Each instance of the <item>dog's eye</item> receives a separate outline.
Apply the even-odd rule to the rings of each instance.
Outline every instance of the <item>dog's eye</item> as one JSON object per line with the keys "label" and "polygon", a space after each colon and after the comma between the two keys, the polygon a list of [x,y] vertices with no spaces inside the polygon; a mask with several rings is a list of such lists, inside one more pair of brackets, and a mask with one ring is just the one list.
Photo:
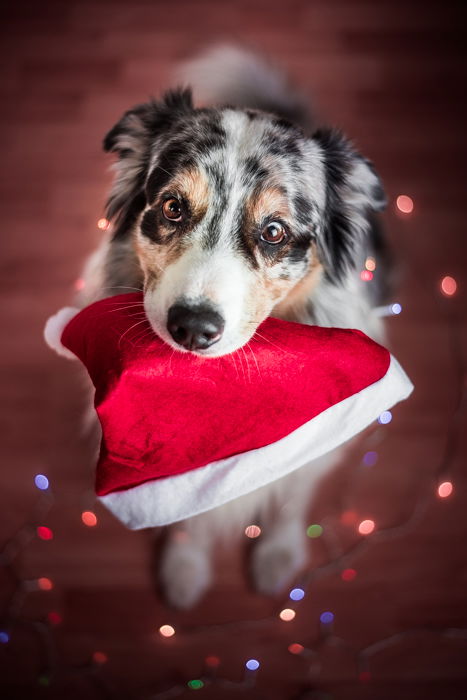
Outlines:
{"label": "dog's eye", "polygon": [[168,199],[163,203],[162,207],[162,211],[164,216],[167,220],[174,221],[180,221],[182,217],[182,210],[180,202],[175,198],[173,197]]}
{"label": "dog's eye", "polygon": [[261,240],[262,240],[270,244],[277,244],[282,243],[286,239],[287,235],[286,231],[284,227],[281,223],[277,222],[271,222],[264,228],[261,234]]}

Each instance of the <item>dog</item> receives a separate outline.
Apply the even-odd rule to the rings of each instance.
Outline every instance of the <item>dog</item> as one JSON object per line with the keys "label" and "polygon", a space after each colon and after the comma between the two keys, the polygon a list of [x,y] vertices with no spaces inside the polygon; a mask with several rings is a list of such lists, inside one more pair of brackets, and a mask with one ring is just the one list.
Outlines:
{"label": "dog", "polygon": [[[315,127],[302,97],[290,88],[283,74],[250,51],[231,47],[219,47],[184,66],[183,81],[191,86],[178,88],[127,111],[104,138],[104,151],[116,154],[115,175],[105,214],[111,225],[106,238],[91,257],[83,275],[85,283],[79,302],[81,306],[103,297],[137,289],[144,291],[144,310],[152,330],[176,351],[210,358],[226,355],[246,345],[267,315],[308,324],[356,328],[381,341],[383,331],[380,319],[371,311],[377,302],[374,286],[359,279],[366,257],[383,250],[377,215],[387,204],[382,185],[373,166],[338,129]],[[251,573],[258,592],[273,595],[282,590],[307,563],[305,515],[318,480],[335,465],[340,455],[332,453],[259,490],[170,528],[160,566],[160,577],[167,601],[180,609],[194,605],[212,583],[212,550],[219,537],[232,537],[252,523],[259,523],[263,531],[252,552]],[[194,107],[191,87],[204,104]]]}

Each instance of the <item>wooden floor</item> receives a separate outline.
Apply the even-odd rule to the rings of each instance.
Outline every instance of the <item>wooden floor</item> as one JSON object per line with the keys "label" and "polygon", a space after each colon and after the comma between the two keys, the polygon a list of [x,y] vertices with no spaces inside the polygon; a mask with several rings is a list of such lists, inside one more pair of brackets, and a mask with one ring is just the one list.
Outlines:
{"label": "wooden floor", "polygon": [[[1,22],[2,253],[0,283],[2,294],[0,524],[5,547],[0,564],[0,698],[27,698],[147,700],[191,695],[187,681],[205,678],[199,696],[212,699],[317,700],[456,700],[467,696],[467,517],[465,364],[467,360],[465,184],[466,50],[461,4],[383,0],[236,0],[112,1],[70,0],[8,3]],[[93,501],[92,462],[78,426],[83,403],[77,368],[49,353],[40,334],[46,317],[69,301],[82,263],[101,237],[97,227],[110,181],[109,159],[101,151],[101,138],[125,109],[168,86],[174,64],[212,41],[244,41],[278,60],[313,97],[322,117],[342,127],[375,163],[385,182],[390,201],[385,220],[400,267],[397,300],[404,313],[387,321],[393,350],[417,386],[413,397],[395,410],[392,423],[370,431],[323,486],[310,510],[309,522],[323,525],[323,536],[310,540],[309,586],[293,622],[281,622],[277,613],[291,601],[266,599],[251,591],[244,576],[244,545],[220,550],[217,583],[208,597],[189,614],[175,613],[163,606],[153,585],[151,536],[127,531]],[[400,193],[412,196],[416,208],[410,216],[397,215],[395,200]],[[367,517],[376,521],[376,532],[362,543],[354,525]],[[438,287],[445,274],[458,280],[457,294],[447,299]],[[218,656],[217,685],[206,681],[205,657]],[[34,487],[35,474],[47,474],[54,497]],[[445,500],[437,496],[438,481],[453,481],[454,493]],[[87,528],[80,519],[82,511],[95,509],[99,525]],[[241,685],[248,658],[257,658],[262,666]],[[157,631],[163,623],[176,627],[175,637],[162,640]],[[374,466],[362,466],[362,456],[371,449],[380,456]],[[36,535],[36,525],[52,529],[54,539],[44,540]],[[335,615],[332,626],[319,623],[325,610]],[[287,651],[292,642],[306,647],[300,655]],[[355,569],[355,580],[342,580],[343,569]]]}

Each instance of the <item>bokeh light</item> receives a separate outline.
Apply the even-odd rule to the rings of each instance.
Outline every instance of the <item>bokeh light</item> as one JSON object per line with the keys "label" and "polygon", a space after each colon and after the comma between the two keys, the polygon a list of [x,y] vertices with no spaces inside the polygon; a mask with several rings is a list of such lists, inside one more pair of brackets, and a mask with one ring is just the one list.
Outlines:
{"label": "bokeh light", "polygon": [[37,474],[34,479],[34,482],[36,487],[41,490],[47,490],[49,487],[49,481],[47,477],[45,475],[41,474]]}
{"label": "bokeh light", "polygon": [[324,611],[326,612],[321,613],[320,618],[321,623],[327,625],[332,623],[334,619],[334,615],[333,613],[329,611]]}
{"label": "bokeh light", "polygon": [[110,223],[106,218],[102,217],[97,222],[97,227],[101,230],[107,230],[110,224]]}
{"label": "bokeh light", "polygon": [[394,315],[399,315],[402,311],[402,307],[400,303],[393,303],[390,307],[391,313]]}
{"label": "bokeh light", "polygon": [[457,282],[452,276],[446,276],[442,278],[440,284],[440,288],[443,295],[449,297],[453,296],[457,290]]}
{"label": "bokeh light", "polygon": [[261,533],[261,528],[257,525],[252,524],[246,527],[245,531],[245,535],[249,538],[253,539],[259,537]]}
{"label": "bokeh light", "polygon": [[37,580],[38,589],[43,590],[52,590],[54,586],[52,580],[46,577],[42,577]]}
{"label": "bokeh light", "polygon": [[177,530],[172,533],[172,537],[175,542],[181,543],[185,543],[189,542],[190,538],[189,534],[185,530],[179,529],[181,530]]}
{"label": "bokeh light", "polygon": [[296,617],[296,613],[293,609],[287,608],[283,609],[279,614],[280,619],[287,622],[292,620]]}
{"label": "bokeh light", "polygon": [[89,527],[93,527],[97,525],[97,518],[95,514],[93,512],[89,511],[84,511],[81,515],[82,522],[87,526]]}
{"label": "bokeh light", "polygon": [[44,540],[52,540],[53,538],[53,533],[51,529],[45,526],[38,526],[36,529],[37,536],[41,539]]}
{"label": "bokeh light", "polygon": [[304,646],[298,643],[293,643],[288,646],[288,651],[292,654],[297,655],[301,654],[304,650]]}
{"label": "bokeh light", "polygon": [[365,466],[374,466],[376,463],[378,459],[378,453],[375,451],[370,451],[366,453],[365,454],[362,460],[362,461]]}
{"label": "bokeh light", "polygon": [[378,419],[378,421],[381,425],[385,425],[390,423],[392,419],[392,415],[391,411],[388,410],[381,413]]}
{"label": "bokeh light", "polygon": [[357,572],[352,568],[346,568],[348,569],[344,569],[341,573],[341,577],[343,581],[349,582],[355,579],[357,574]]}
{"label": "bokeh light", "polygon": [[359,680],[362,682],[369,682],[371,679],[371,675],[370,671],[364,670],[366,671],[361,671],[359,674]]}
{"label": "bokeh light", "polygon": [[348,526],[351,526],[355,524],[357,520],[357,514],[355,511],[351,510],[346,510],[341,514],[340,519],[341,523]]}
{"label": "bokeh light", "polygon": [[399,212],[406,214],[411,214],[414,209],[414,204],[412,198],[407,195],[399,195],[396,200],[396,206]]}
{"label": "bokeh light", "polygon": [[214,655],[210,655],[205,658],[205,663],[208,668],[213,668],[211,669],[217,668],[220,664],[220,658]]}
{"label": "bokeh light", "polygon": [[373,272],[367,269],[366,270],[362,270],[360,274],[360,279],[363,281],[367,282],[372,280],[374,275],[373,276]]}
{"label": "bokeh light", "polygon": [[0,643],[5,644],[9,642],[10,637],[8,633],[6,631],[2,630],[0,632]]}
{"label": "bokeh light", "polygon": [[163,625],[159,628],[159,632],[161,636],[167,638],[172,637],[175,633],[175,628],[170,625]]}
{"label": "bokeh light", "polygon": [[246,668],[251,671],[256,671],[260,666],[260,664],[258,660],[254,659],[249,659],[245,664]]}
{"label": "bokeh light", "polygon": [[323,532],[323,529],[321,525],[317,524],[311,524],[307,529],[306,533],[308,537],[313,538],[317,538],[321,536]]}
{"label": "bokeh light", "polygon": [[50,611],[47,616],[48,623],[54,626],[61,624],[62,620],[62,617],[58,612],[54,611]]}
{"label": "bokeh light", "polygon": [[104,653],[100,651],[95,651],[93,654],[93,662],[100,665],[106,663],[108,660],[108,656]]}
{"label": "bokeh light", "polygon": [[443,498],[447,498],[448,497],[452,494],[453,490],[453,486],[452,482],[448,481],[447,481],[440,483],[437,490],[439,497]]}
{"label": "bokeh light", "polygon": [[77,291],[80,291],[84,289],[85,285],[85,282],[83,278],[79,278],[75,281],[74,285],[74,289]]}
{"label": "bokeh light", "polygon": [[373,272],[376,268],[376,262],[374,258],[370,256],[366,258],[365,264],[365,268],[369,271]]}
{"label": "bokeh light", "polygon": [[200,689],[204,687],[204,684],[202,680],[198,679],[194,679],[187,682],[187,686],[192,690],[196,690]]}
{"label": "bokeh light", "polygon": [[303,599],[305,595],[305,591],[303,589],[299,588],[295,588],[290,591],[289,595],[290,599],[294,600],[295,601],[299,601]]}
{"label": "bokeh light", "polygon": [[366,519],[366,520],[361,521],[358,526],[358,532],[362,535],[366,535],[370,534],[374,531],[375,527],[375,523],[374,521],[370,519]]}

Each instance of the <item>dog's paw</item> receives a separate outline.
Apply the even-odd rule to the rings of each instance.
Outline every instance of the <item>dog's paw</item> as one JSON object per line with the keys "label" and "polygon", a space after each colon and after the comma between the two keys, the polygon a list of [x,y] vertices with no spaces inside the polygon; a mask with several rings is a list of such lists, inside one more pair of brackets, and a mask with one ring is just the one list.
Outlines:
{"label": "dog's paw", "polygon": [[188,609],[197,603],[211,583],[211,564],[208,554],[203,550],[187,542],[170,541],[167,545],[163,556],[160,574],[160,578],[164,596],[169,604],[179,609]]}
{"label": "dog's paw", "polygon": [[252,573],[255,586],[258,592],[268,595],[274,595],[280,593],[304,566],[307,560],[307,555],[305,543],[300,537],[290,540],[286,540],[281,536],[276,538],[272,537],[258,543],[254,549],[252,557]]}

